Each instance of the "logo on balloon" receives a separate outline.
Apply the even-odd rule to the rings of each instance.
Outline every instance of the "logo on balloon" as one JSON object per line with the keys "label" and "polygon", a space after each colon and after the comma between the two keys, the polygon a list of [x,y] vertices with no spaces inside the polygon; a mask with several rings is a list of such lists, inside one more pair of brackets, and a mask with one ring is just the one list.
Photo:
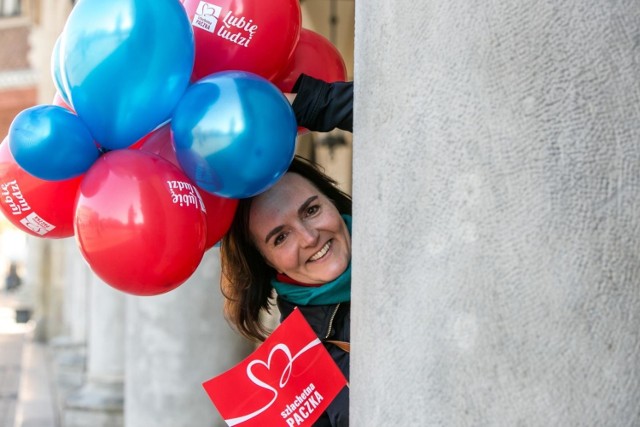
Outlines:
{"label": "logo on balloon", "polygon": [[[244,47],[248,47],[250,42],[258,29],[258,25],[254,23],[252,19],[247,19],[243,16],[235,16],[232,11],[228,11],[222,20],[222,24],[216,34],[217,36]],[[200,1],[193,19],[192,25],[202,29],[211,33],[215,33],[217,23],[221,13],[221,7],[208,3],[204,1]]]}
{"label": "logo on balloon", "polygon": [[216,24],[221,12],[221,7],[214,5],[208,3],[204,1],[201,1],[198,6],[194,17],[192,23],[192,25],[212,33],[215,31]]}
{"label": "logo on balloon", "polygon": [[[27,211],[31,210],[31,207],[25,199],[19,186],[16,179],[0,185],[0,189],[2,197],[2,201],[10,208],[12,215],[20,215]],[[33,212],[20,220],[21,225],[22,224],[28,229],[39,235],[45,235],[56,227],[40,217],[34,212]]]}
{"label": "logo on balloon", "polygon": [[35,233],[40,235],[44,235],[48,233],[53,230],[55,226],[49,223],[40,217],[34,212],[24,218],[20,220],[20,223]]}
{"label": "logo on balloon", "polygon": [[166,182],[172,195],[172,201],[174,204],[178,204],[182,207],[184,206],[188,207],[193,206],[200,209],[206,214],[206,208],[201,196],[196,187],[189,183],[181,181],[171,180]]}

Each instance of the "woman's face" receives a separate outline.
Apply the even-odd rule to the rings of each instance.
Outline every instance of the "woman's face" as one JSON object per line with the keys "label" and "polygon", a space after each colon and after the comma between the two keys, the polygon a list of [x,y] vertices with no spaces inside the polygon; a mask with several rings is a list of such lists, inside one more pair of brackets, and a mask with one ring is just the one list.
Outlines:
{"label": "woman's face", "polygon": [[268,190],[253,199],[249,219],[249,230],[255,244],[270,265],[280,273],[284,273],[295,281],[308,284],[321,284],[334,280],[347,268],[351,257],[351,241],[349,232],[335,205],[309,181],[297,173],[286,173],[277,183]]}

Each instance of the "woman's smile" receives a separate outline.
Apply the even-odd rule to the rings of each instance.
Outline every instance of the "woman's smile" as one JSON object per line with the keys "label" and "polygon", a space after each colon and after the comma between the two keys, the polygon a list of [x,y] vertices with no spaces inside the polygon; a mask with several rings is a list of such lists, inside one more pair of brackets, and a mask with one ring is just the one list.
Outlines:
{"label": "woman's smile", "polygon": [[314,262],[322,258],[326,255],[330,248],[331,244],[331,240],[330,240],[322,247],[320,251],[319,251],[315,254],[309,259],[310,262]]}

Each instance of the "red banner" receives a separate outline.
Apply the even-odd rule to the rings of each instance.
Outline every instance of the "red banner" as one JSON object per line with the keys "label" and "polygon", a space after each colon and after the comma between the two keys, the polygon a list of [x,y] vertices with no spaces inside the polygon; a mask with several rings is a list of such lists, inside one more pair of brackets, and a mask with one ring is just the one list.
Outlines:
{"label": "red banner", "polygon": [[329,404],[348,382],[342,373],[298,309],[295,309],[257,350],[242,362],[226,372],[203,383],[205,390],[225,421],[229,426],[256,427],[276,427],[311,426],[325,410]]}

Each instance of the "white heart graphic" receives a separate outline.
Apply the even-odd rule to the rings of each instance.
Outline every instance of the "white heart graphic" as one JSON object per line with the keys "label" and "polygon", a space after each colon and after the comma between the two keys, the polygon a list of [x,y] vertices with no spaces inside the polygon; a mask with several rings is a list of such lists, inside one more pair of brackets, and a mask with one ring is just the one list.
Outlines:
{"label": "white heart graphic", "polygon": [[283,370],[279,382],[279,388],[283,388],[287,383],[290,377],[294,360],[313,347],[320,344],[320,340],[316,338],[308,344],[296,354],[292,356],[288,347],[284,344],[279,344],[273,347],[270,352],[266,362],[259,359],[254,360],[249,363],[246,370],[248,378],[256,385],[272,392],[273,396],[270,402],[258,410],[247,415],[231,419],[225,420],[229,426],[233,426],[251,419],[268,409],[276,400],[278,396],[278,390],[255,376],[252,369],[256,365],[261,365],[270,370],[271,361],[276,351],[282,351],[287,357],[289,361]]}

